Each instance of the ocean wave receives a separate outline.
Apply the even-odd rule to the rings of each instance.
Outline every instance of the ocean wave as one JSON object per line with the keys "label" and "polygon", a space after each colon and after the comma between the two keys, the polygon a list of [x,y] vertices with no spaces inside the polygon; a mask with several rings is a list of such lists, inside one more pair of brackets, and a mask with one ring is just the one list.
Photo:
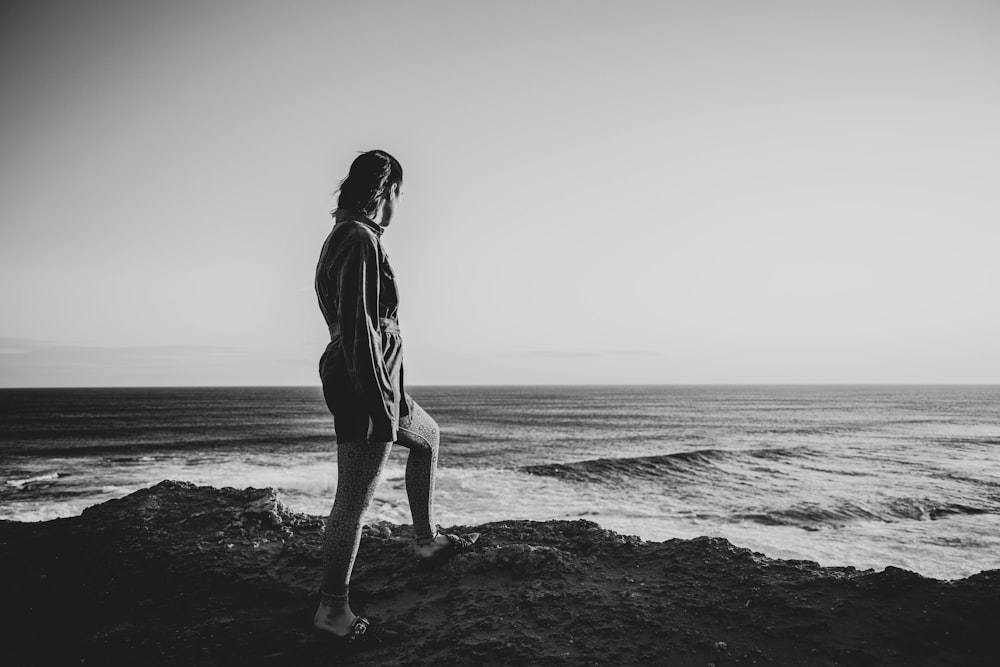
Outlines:
{"label": "ocean wave", "polygon": [[1000,513],[1000,507],[989,508],[922,498],[898,498],[879,503],[865,504],[849,502],[830,507],[811,504],[803,504],[788,508],[732,514],[731,521],[750,521],[769,526],[790,526],[813,530],[826,527],[839,527],[855,521],[870,521],[893,522],[912,520],[924,521],[937,520],[956,515],[972,515]]}
{"label": "ocean wave", "polygon": [[27,442],[4,444],[2,454],[6,456],[105,456],[109,459],[138,460],[145,456],[153,457],[191,451],[210,452],[293,450],[333,448],[334,435],[327,436],[284,434],[280,436],[239,437],[225,437],[182,440],[120,441],[113,442],[96,440],[70,444],[63,442]]}
{"label": "ocean wave", "polygon": [[742,429],[746,434],[757,436],[784,436],[841,435],[849,435],[860,431],[859,426],[830,426],[826,425],[814,426],[791,426],[776,425],[772,426],[749,426]]}
{"label": "ocean wave", "polygon": [[573,482],[588,483],[613,483],[624,478],[641,479],[657,479],[702,473],[716,467],[719,462],[739,459],[776,460],[797,455],[802,448],[762,448],[739,450],[702,449],[661,455],[619,458],[604,458],[572,462],[522,466],[519,470],[535,475],[553,477]]}
{"label": "ocean wave", "polygon": [[937,445],[948,446],[996,446],[1000,445],[1000,438],[993,436],[985,436],[981,437],[963,437],[939,438],[934,441]]}
{"label": "ocean wave", "polygon": [[113,464],[142,464],[159,461],[168,457],[162,456],[136,455],[134,456],[109,456],[102,458],[103,462]]}
{"label": "ocean wave", "polygon": [[57,471],[20,479],[5,480],[5,485],[20,489],[32,484],[43,482],[53,481],[59,478],[60,475]]}

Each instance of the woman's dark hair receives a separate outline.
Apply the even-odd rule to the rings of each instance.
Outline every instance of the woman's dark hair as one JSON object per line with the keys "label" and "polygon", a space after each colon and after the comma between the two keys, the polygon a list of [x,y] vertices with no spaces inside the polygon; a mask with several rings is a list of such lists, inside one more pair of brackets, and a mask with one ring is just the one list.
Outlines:
{"label": "woman's dark hair", "polygon": [[401,165],[393,156],[383,150],[373,150],[361,154],[352,163],[347,177],[341,182],[339,190],[338,207],[353,210],[369,215],[374,213],[380,201],[387,196],[391,187],[402,183],[403,174]]}

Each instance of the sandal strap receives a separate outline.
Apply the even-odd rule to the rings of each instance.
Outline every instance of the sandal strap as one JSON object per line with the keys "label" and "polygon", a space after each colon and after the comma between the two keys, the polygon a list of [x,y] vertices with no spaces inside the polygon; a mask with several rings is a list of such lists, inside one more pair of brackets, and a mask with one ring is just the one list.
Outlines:
{"label": "sandal strap", "polygon": [[368,619],[358,615],[352,623],[350,631],[345,640],[349,643],[364,641],[364,637],[369,631],[372,625]]}
{"label": "sandal strap", "polygon": [[350,632],[345,639],[348,644],[357,646],[368,645],[374,646],[383,644],[389,642],[395,633],[386,630],[383,626],[373,623],[365,617],[357,616],[352,624]]}

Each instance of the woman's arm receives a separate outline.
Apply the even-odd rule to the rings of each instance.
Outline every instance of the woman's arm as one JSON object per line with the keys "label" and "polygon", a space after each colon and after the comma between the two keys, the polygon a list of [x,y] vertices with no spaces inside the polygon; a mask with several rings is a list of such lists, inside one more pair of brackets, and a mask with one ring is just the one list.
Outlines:
{"label": "woman's arm", "polygon": [[397,435],[396,399],[390,375],[384,362],[378,311],[380,284],[380,274],[377,248],[369,242],[357,242],[344,249],[337,276],[339,297],[337,316],[340,326],[348,371],[372,421],[371,440],[378,442],[394,442]]}

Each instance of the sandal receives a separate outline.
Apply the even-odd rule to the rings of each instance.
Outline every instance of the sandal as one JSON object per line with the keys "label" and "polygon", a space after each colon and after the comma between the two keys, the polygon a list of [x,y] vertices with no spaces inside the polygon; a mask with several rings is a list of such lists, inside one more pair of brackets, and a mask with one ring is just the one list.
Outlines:
{"label": "sandal", "polygon": [[317,629],[319,633],[330,639],[341,649],[355,651],[376,649],[394,643],[398,637],[398,633],[388,629],[379,624],[375,624],[365,617],[357,616],[354,620],[347,635],[340,637],[325,630]]}
{"label": "sandal", "polygon": [[435,538],[442,534],[447,538],[448,544],[444,546],[430,556],[424,557],[417,556],[417,560],[423,564],[431,564],[441,562],[456,554],[469,552],[473,550],[474,546],[480,537],[480,533],[466,533],[461,535],[447,534],[442,533],[439,525],[438,530],[434,537]]}

